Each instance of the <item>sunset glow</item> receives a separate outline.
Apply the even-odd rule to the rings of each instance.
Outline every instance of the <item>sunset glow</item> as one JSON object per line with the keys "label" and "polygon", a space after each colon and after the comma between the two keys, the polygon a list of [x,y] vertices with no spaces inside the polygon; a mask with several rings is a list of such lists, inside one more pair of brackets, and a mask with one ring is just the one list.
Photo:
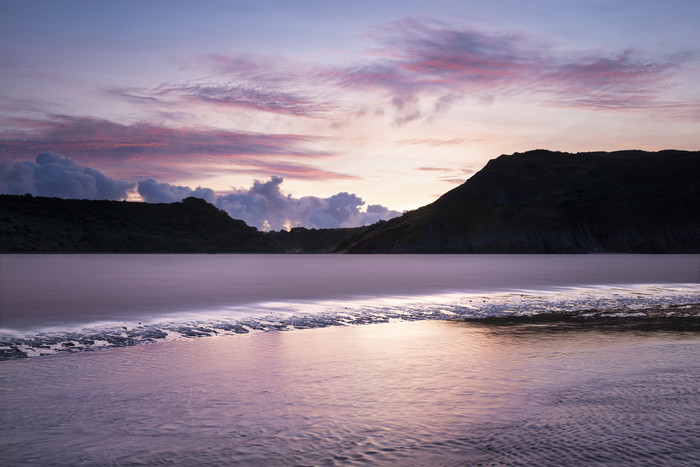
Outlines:
{"label": "sunset glow", "polygon": [[[61,1],[3,2],[0,6],[1,87],[0,92],[0,192],[68,197],[104,197],[162,202],[198,194],[252,224],[266,221],[274,229],[297,226],[335,227],[375,221],[430,203],[501,154],[540,148],[562,151],[696,149],[700,147],[700,63],[698,58],[700,2],[627,1],[607,2],[538,0],[533,2],[416,1],[358,2],[110,2]],[[264,202],[267,210],[282,202],[288,214],[253,215],[253,199]],[[109,191],[88,188],[94,183],[107,183]]]}

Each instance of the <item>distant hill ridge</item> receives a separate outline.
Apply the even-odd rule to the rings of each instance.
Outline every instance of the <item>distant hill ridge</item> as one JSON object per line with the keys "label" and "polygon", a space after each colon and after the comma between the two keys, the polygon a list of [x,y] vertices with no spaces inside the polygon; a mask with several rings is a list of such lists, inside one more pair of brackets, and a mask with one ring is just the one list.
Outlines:
{"label": "distant hill ridge", "polygon": [[657,152],[631,151],[579,153],[575,154],[537,150],[497,157],[465,182],[430,204],[396,218],[365,227],[349,229],[294,229],[290,232],[260,232],[200,199],[188,198],[179,203],[155,204],[108,201],[71,200],[0,194],[0,252],[120,252],[143,253],[286,252],[311,253],[332,251],[350,253],[577,253],[600,252],[657,253],[700,253],[700,152],[670,150]]}
{"label": "distant hill ridge", "polygon": [[248,226],[242,221],[230,218],[227,214],[201,199],[189,198],[177,203],[158,204],[112,201],[75,200],[26,196],[0,195],[0,252],[113,252],[136,253],[282,252],[278,245],[256,229]]}
{"label": "distant hill ridge", "polygon": [[460,186],[450,191],[431,204],[388,221],[376,224],[345,242],[336,250],[351,253],[576,253],[599,252],[660,253],[700,253],[700,152],[667,150],[658,152],[633,151],[570,153],[537,150],[497,157]]}

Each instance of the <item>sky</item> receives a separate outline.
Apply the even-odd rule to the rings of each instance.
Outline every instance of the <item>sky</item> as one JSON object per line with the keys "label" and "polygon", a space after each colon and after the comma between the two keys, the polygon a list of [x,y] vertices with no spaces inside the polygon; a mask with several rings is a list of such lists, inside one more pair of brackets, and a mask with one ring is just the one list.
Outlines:
{"label": "sky", "polygon": [[0,1],[0,193],[79,198],[170,202],[197,195],[260,229],[345,227],[375,222],[427,204],[463,182],[496,156],[540,148],[571,152],[623,150],[700,149],[700,2],[693,0],[589,0],[473,1],[467,0],[245,1]]}

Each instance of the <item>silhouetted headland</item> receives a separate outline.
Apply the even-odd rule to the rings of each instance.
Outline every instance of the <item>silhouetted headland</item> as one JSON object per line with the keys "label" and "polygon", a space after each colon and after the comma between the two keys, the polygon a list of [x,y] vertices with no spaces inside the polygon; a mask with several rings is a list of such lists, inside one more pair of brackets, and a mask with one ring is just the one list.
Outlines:
{"label": "silhouetted headland", "polygon": [[345,242],[338,250],[351,253],[579,253],[602,252],[653,253],[700,253],[700,152],[666,150],[652,153],[641,151],[595,152],[575,154],[537,150],[499,156],[463,184],[445,194],[433,203],[399,217],[375,225]]}
{"label": "silhouetted headland", "polygon": [[430,204],[393,219],[364,227],[341,229],[316,229],[296,228],[288,232],[260,232],[200,199],[188,198],[179,203],[160,204],[108,201],[70,200],[24,196],[0,195],[0,252],[111,252],[160,253],[228,252],[353,253],[580,253],[603,252],[648,253],[700,253],[700,152],[667,150],[658,152],[633,151],[570,153],[537,150],[497,157],[465,182]]}

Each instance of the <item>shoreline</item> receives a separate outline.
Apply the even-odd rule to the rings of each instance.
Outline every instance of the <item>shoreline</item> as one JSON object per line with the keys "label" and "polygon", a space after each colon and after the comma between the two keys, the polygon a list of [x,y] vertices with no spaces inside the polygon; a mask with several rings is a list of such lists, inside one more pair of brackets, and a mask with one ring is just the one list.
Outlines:
{"label": "shoreline", "polygon": [[688,464],[698,460],[696,433],[700,334],[599,329],[591,326],[476,326],[466,322],[425,321],[358,326],[337,326],[306,332],[274,332],[207,339],[191,339],[1,363],[6,381],[2,415],[8,434],[1,442],[7,461],[33,460],[36,465],[120,464],[149,463],[303,465],[331,464],[339,456],[375,465],[444,465],[475,464],[580,465],[595,459],[645,465]]}
{"label": "shoreline", "polygon": [[22,336],[16,335],[0,336],[0,361],[39,357],[49,355],[90,351],[204,337],[220,337],[244,334],[311,330],[331,327],[395,323],[400,322],[435,321],[462,323],[501,332],[505,330],[519,333],[580,331],[621,332],[649,332],[700,333],[700,302],[672,304],[666,307],[593,309],[585,308],[563,312],[548,312],[529,314],[505,314],[494,316],[470,317],[452,317],[444,313],[416,315],[397,315],[389,312],[379,315],[365,314],[292,316],[279,320],[251,319],[234,322],[202,323],[180,323],[153,325],[145,325],[130,329],[124,326],[119,326],[101,330],[84,329],[72,332],[45,332]]}
{"label": "shoreline", "polygon": [[94,321],[143,321],[145,316],[246,306],[263,302],[285,302],[331,300],[354,300],[365,297],[413,296],[455,292],[464,293],[486,293],[558,287],[591,287],[621,284],[700,284],[700,255],[420,255],[300,255],[246,254],[235,255],[0,255],[0,268],[4,277],[0,284],[0,327],[14,329],[40,326],[78,324]]}

